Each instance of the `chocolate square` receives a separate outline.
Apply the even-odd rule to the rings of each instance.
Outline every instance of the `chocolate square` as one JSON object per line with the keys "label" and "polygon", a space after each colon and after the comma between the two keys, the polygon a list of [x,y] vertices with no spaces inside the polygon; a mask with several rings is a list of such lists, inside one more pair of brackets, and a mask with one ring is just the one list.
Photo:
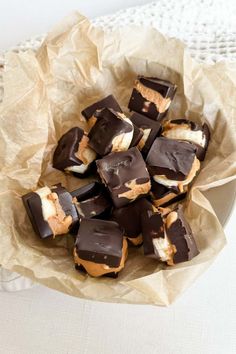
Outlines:
{"label": "chocolate square", "polygon": [[161,130],[161,126],[159,122],[155,121],[152,120],[138,113],[133,113],[130,118],[131,122],[136,126],[143,132],[143,136],[139,142],[138,147],[144,156],[146,156],[152,144],[156,137],[160,134]]}
{"label": "chocolate square", "polygon": [[123,152],[111,153],[103,158],[96,161],[98,172],[102,180],[108,188],[114,204],[117,208],[121,207],[133,201],[139,197],[146,195],[149,191],[151,186],[150,183],[150,178],[144,161],[141,154],[138,149],[135,147]]}
{"label": "chocolate square", "polygon": [[103,184],[97,182],[93,182],[84,186],[70,193],[76,200],[75,204],[80,218],[94,218],[92,217],[99,218],[104,217],[104,218],[108,217],[111,209],[112,205],[108,192]]}
{"label": "chocolate square", "polygon": [[177,86],[168,81],[156,78],[139,76],[135,82],[134,88],[130,99],[128,107],[131,111],[135,111],[144,115],[154,120],[160,121],[164,118],[173,99],[177,88]]}
{"label": "chocolate square", "polygon": [[152,176],[159,175],[165,175],[168,179],[182,181],[186,179],[189,173],[192,168],[196,155],[196,148],[193,144],[186,142],[169,139],[163,137],[159,137],[155,139],[155,140],[147,156],[146,161],[149,171]]}
{"label": "chocolate square", "polygon": [[82,114],[87,120],[91,118],[97,110],[100,110],[104,108],[110,108],[117,112],[121,112],[122,114],[122,111],[118,103],[114,97],[113,95],[108,95],[108,96],[96,102],[90,106],[87,107],[81,112]]}
{"label": "chocolate square", "polygon": [[[46,238],[52,236],[53,236],[53,232],[48,222],[44,219],[43,215],[41,199],[39,195],[35,192],[30,192],[22,197],[23,203],[35,232],[37,234],[42,238]],[[69,229],[73,228],[78,221],[78,215],[75,206],[72,201],[72,198],[69,192],[67,192],[65,188],[61,186],[61,183],[51,187],[51,193],[55,192],[58,196],[59,202],[66,216],[70,215],[72,218],[72,223]]]}
{"label": "chocolate square", "polygon": [[75,246],[76,246],[76,251],[78,255],[81,259],[100,264],[105,264],[112,268],[119,267],[121,260],[122,256],[123,238],[123,234],[117,223],[112,221],[108,221],[96,219],[83,219],[81,223],[79,228]]}
{"label": "chocolate square", "polygon": [[[111,109],[105,108],[95,113],[95,117],[99,118],[96,122],[92,128],[89,133],[89,146],[101,156],[103,156],[113,151],[122,151],[128,149],[132,140],[133,134],[133,125],[129,119],[122,114],[114,111]],[[121,137],[121,139],[118,138]]]}
{"label": "chocolate square", "polygon": [[92,161],[95,160],[96,156],[95,152],[88,146],[88,138],[82,129],[78,127],[74,127],[65,133],[60,139],[57,146],[53,156],[53,167],[57,169],[62,171],[66,170],[70,170],[79,174],[84,174],[87,170]]}
{"label": "chocolate square", "polygon": [[205,159],[205,155],[207,150],[210,138],[210,132],[207,124],[205,123],[201,125],[189,120],[185,119],[175,119],[177,120],[166,121],[163,126],[163,130],[162,135],[170,139],[181,140],[190,142],[196,146],[196,155],[199,160],[202,161]]}
{"label": "chocolate square", "polygon": [[153,210],[153,207],[151,203],[145,198],[140,198],[132,203],[127,205],[123,207],[114,209],[112,213],[112,219],[118,223],[120,227],[124,230],[124,236],[128,237],[129,238],[134,238],[138,237],[141,233],[142,230],[141,225],[141,214],[145,212],[147,210]]}
{"label": "chocolate square", "polygon": [[177,206],[179,207],[169,214],[166,219],[166,233],[169,240],[176,250],[173,259],[174,264],[191,260],[194,257],[199,254],[199,251],[193,236],[192,231],[184,215],[183,211],[182,206]]}

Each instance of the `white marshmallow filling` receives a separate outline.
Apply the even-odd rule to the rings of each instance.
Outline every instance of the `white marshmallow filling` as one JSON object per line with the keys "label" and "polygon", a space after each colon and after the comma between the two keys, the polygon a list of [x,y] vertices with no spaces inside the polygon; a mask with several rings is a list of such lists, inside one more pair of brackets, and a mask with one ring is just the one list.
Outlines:
{"label": "white marshmallow filling", "polygon": [[204,148],[206,144],[206,138],[202,131],[200,130],[194,131],[189,128],[188,129],[179,127],[171,127],[173,128],[167,130],[162,133],[162,135],[170,139],[183,140],[194,143]]}
{"label": "white marshmallow filling", "polygon": [[132,129],[130,132],[123,133],[113,138],[112,143],[112,152],[124,151],[128,150],[130,145],[133,138],[133,131],[134,133],[133,125],[129,118],[126,117],[122,115],[121,118],[123,120],[127,122],[127,123],[131,125]]}
{"label": "white marshmallow filling", "polygon": [[176,248],[169,240],[166,233],[166,228],[168,229],[177,220],[178,216],[178,214],[174,211],[175,212],[170,212],[167,216],[164,227],[164,238],[162,237],[153,238],[152,241],[155,255],[160,258],[161,261],[169,263],[167,264],[169,265],[173,265],[173,257],[176,252]]}
{"label": "white marshmallow filling", "polygon": [[174,256],[176,252],[177,251],[175,246],[170,242],[166,234],[166,232],[164,229],[164,238],[160,237],[156,238],[155,237],[152,241],[155,255],[163,262],[165,262],[169,265],[174,265],[173,260]]}
{"label": "white marshmallow filling", "polygon": [[49,218],[57,215],[57,211],[55,205],[55,204],[52,199],[49,199],[48,197],[52,192],[49,187],[45,186],[45,187],[39,189],[34,193],[38,194],[41,200],[42,210],[43,217],[45,221],[48,221]]}
{"label": "white marshmallow filling", "polygon": [[82,174],[88,169],[89,165],[82,164],[80,165],[76,165],[67,167],[67,168],[64,170],[69,171]]}

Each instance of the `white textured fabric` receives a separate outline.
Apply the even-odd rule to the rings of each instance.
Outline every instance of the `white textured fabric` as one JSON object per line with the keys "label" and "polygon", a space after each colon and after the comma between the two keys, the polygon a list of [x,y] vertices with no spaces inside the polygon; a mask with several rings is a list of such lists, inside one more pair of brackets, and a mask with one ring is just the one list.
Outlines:
{"label": "white textured fabric", "polygon": [[[110,15],[103,16],[93,20],[92,21],[95,26],[101,26],[106,30],[110,30],[128,25],[147,26],[151,26],[156,28],[169,36],[176,37],[184,41],[188,47],[193,57],[202,60],[215,62],[223,59],[232,60],[236,60],[236,1],[224,0],[158,0],[142,6],[129,8]],[[31,49],[37,49],[46,35],[42,35],[28,40],[11,49],[15,51]]]}
{"label": "white textured fabric", "polygon": [[[169,36],[176,37],[184,41],[188,47],[193,57],[199,60],[203,60],[209,62],[213,62],[225,59],[229,61],[236,61],[236,1],[218,0],[159,0],[143,6],[135,7],[123,10],[111,15],[101,17],[92,21],[95,26],[100,26],[107,30],[115,29],[125,25],[151,26],[156,28]],[[20,290],[31,286],[34,284],[29,280],[0,268],[0,290],[11,291]],[[30,49],[37,50],[45,37],[45,34],[26,41],[11,49],[16,52]],[[4,63],[4,54],[0,58],[0,103],[2,97],[3,87],[1,73]]]}

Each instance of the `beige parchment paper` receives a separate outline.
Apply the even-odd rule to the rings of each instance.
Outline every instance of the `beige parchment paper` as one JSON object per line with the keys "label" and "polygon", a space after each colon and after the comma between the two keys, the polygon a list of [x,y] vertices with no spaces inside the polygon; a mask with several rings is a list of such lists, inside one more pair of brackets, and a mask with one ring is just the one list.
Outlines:
{"label": "beige parchment paper", "polygon": [[[183,44],[178,40],[165,37],[155,29],[130,27],[107,33],[90,25],[89,21],[78,13],[74,13],[52,30],[36,55],[32,52],[7,54],[4,78],[4,99],[0,108],[0,263],[3,267],[20,273],[47,286],[78,297],[110,302],[167,305],[171,303],[205,271],[225,245],[225,238],[223,230],[209,202],[203,195],[203,191],[229,182],[236,177],[236,65],[222,62],[212,65],[197,63],[189,55]],[[20,197],[29,191],[45,184],[50,185],[60,182],[70,190],[88,182],[64,174],[53,169],[51,165],[52,155],[59,137],[71,127],[78,125],[87,129],[86,124],[80,113],[84,107],[111,93],[115,95],[125,112],[134,80],[137,74],[160,77],[172,81],[178,85],[177,95],[167,117],[174,118],[187,117],[196,121],[208,121],[212,135],[207,156],[200,173],[193,185],[186,204],[186,215],[195,235],[201,254],[191,261],[172,267],[164,267],[142,255],[142,249],[131,250],[126,266],[117,279],[95,279],[74,271],[72,252],[73,241],[70,236],[58,237],[54,240],[41,240],[34,234]]]}

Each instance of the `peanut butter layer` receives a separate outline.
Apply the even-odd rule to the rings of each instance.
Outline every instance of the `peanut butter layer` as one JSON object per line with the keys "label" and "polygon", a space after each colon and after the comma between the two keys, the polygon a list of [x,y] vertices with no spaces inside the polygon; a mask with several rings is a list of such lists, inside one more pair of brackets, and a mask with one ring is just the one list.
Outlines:
{"label": "peanut butter layer", "polygon": [[155,104],[159,113],[164,113],[169,107],[171,103],[171,99],[169,98],[164,98],[160,93],[149,88],[145,86],[138,80],[136,80],[135,85],[136,90],[148,101],[149,101]]}
{"label": "peanut butter layer", "polygon": [[115,268],[110,267],[105,264],[100,264],[85,260],[81,259],[78,255],[76,251],[76,248],[74,248],[74,260],[76,264],[81,265],[84,267],[88,274],[94,277],[98,277],[104,275],[108,273],[113,273],[113,272],[117,273],[123,269],[125,264],[126,259],[128,255],[128,251],[127,240],[123,239],[122,257],[121,259],[120,266]]}
{"label": "peanut butter layer", "polygon": [[95,124],[97,120],[98,119],[94,116],[93,115],[90,119],[89,117],[88,124],[91,131],[92,128]]}
{"label": "peanut butter layer", "polygon": [[148,182],[142,184],[138,184],[136,183],[136,179],[135,179],[125,183],[125,185],[128,189],[131,189],[118,195],[119,198],[123,197],[129,199],[129,200],[133,200],[137,198],[139,195],[143,194],[147,194],[151,188],[151,184],[149,180]]}
{"label": "peanut butter layer", "polygon": [[65,234],[69,232],[69,228],[72,223],[72,218],[69,214],[67,217],[61,206],[59,202],[58,196],[56,193],[52,193],[47,196],[47,198],[53,202],[55,209],[55,215],[50,216],[47,221],[49,225],[52,230],[54,237],[61,234]]}
{"label": "peanut butter layer", "polygon": [[167,194],[161,198],[157,199],[153,199],[153,202],[156,207],[158,207],[164,204],[165,204],[170,201],[176,197],[176,194],[174,193],[171,193]]}

